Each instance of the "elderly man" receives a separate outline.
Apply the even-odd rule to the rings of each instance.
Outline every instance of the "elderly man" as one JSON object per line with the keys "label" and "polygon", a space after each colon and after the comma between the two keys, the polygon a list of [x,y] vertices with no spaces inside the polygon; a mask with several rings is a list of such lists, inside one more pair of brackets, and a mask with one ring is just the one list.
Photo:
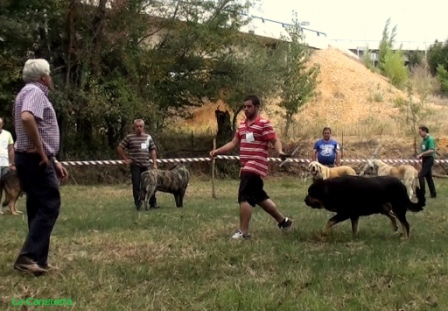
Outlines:
{"label": "elderly man", "polygon": [[68,174],[65,168],[57,161],[55,157],[59,150],[60,139],[58,123],[54,109],[47,96],[52,85],[49,63],[43,59],[29,59],[25,64],[23,70],[23,79],[26,84],[17,95],[13,111],[14,123],[17,139],[15,145],[15,161],[17,174],[23,190],[26,194],[26,205],[29,231],[24,244],[14,265],[15,269],[39,275],[56,268],[48,263],[48,257],[51,233],[58,217],[61,203],[58,178],[62,181],[66,180]]}
{"label": "elderly man", "polygon": [[341,154],[339,144],[335,140],[331,139],[331,128],[325,127],[322,132],[323,138],[317,141],[314,146],[313,151],[312,161],[317,161],[321,164],[329,167],[333,167],[334,165],[339,166],[341,159]]}
{"label": "elderly man", "polygon": [[[134,133],[127,135],[119,144],[117,151],[126,164],[130,165],[131,176],[133,189],[133,196],[136,210],[140,210],[141,201],[139,197],[140,191],[141,174],[148,169],[150,165],[149,160],[149,154],[151,155],[152,161],[152,168],[157,170],[157,156],[155,143],[150,135],[146,133],[144,127],[145,125],[142,119],[135,120],[133,125],[134,129]],[[150,208],[157,208],[157,202],[154,194],[149,200]]]}
{"label": "elderly man", "polygon": [[[14,144],[12,136],[10,132],[3,129],[3,120],[4,119],[0,118],[0,180],[11,170],[15,170],[14,157],[14,148],[13,144]],[[2,197],[3,188],[0,188],[0,202]],[[0,215],[3,214],[0,206]]]}

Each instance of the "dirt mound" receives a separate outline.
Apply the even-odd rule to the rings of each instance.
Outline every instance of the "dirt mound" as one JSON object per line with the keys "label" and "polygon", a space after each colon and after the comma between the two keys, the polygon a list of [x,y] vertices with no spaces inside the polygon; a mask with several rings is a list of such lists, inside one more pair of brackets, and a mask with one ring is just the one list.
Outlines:
{"label": "dirt mound", "polygon": [[[405,137],[406,129],[395,103],[398,98],[407,98],[406,94],[389,83],[385,77],[368,69],[359,61],[350,57],[337,49],[315,50],[310,60],[310,65],[316,63],[320,65],[319,85],[317,89],[318,95],[313,101],[306,104],[297,115],[289,135],[289,141],[320,138],[323,126],[330,126],[336,139],[340,140],[343,131],[345,140],[352,142],[375,138],[384,141],[393,141],[407,150],[411,139]],[[176,122],[176,128],[198,133],[215,133],[217,129],[214,111],[219,107],[221,110],[228,109],[224,102],[218,101],[193,110],[191,118]],[[285,123],[282,110],[278,106],[279,99],[269,99],[264,102],[261,114],[269,118],[278,131],[282,132]],[[448,116],[448,107],[439,105],[433,106],[435,113],[423,122],[432,129],[432,134],[445,133],[448,129],[445,121]],[[442,148],[448,149],[448,140],[440,144]],[[244,115],[241,113],[238,119],[243,119]]]}

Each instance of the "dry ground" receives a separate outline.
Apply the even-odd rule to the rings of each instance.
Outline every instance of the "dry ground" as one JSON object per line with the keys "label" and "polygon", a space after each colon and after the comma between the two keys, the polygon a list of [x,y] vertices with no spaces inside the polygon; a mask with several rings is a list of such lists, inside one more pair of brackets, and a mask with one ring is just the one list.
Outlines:
{"label": "dry ground", "polygon": [[[322,235],[320,230],[331,215],[327,212],[312,210],[304,205],[303,200],[309,181],[287,178],[270,178],[266,179],[266,189],[284,213],[295,220],[293,228],[288,234],[282,234],[273,221],[259,209],[255,210],[251,225],[253,239],[249,241],[233,241],[229,239],[238,224],[238,211],[236,201],[237,180],[222,180],[217,182],[217,200],[211,199],[210,181],[194,179],[190,184],[183,209],[176,209],[171,195],[158,193],[161,209],[147,212],[137,212],[132,207],[130,186],[66,186],[62,188],[63,207],[52,238],[50,261],[61,268],[60,272],[37,278],[22,275],[12,269],[12,264],[21,246],[26,233],[26,216],[0,216],[0,284],[1,310],[211,310],[338,310],[419,311],[448,309],[448,265],[446,255],[448,244],[446,237],[448,182],[436,180],[440,198],[429,201],[425,211],[417,214],[409,213],[408,218],[411,225],[411,240],[404,243],[392,232],[388,218],[379,215],[363,218],[360,222],[360,236],[353,241],[349,223],[342,223],[329,235]],[[71,298],[75,304],[71,307],[16,307],[11,305],[12,298]],[[19,209],[24,210],[24,199],[20,199]]]}
{"label": "dry ground", "polygon": [[[383,76],[366,68],[361,62],[353,59],[336,49],[329,49],[315,51],[310,62],[320,64],[321,72],[319,76],[320,83],[317,89],[319,94],[315,100],[306,104],[296,117],[287,141],[297,141],[320,138],[323,127],[329,126],[333,129],[334,137],[341,141],[342,131],[345,137],[349,137],[356,143],[373,139],[386,142],[394,141],[396,145],[404,148],[413,142],[412,138],[406,137],[409,124],[405,122],[405,117],[399,114],[399,110],[395,106],[395,101],[399,98],[407,98],[406,92],[395,87]],[[175,129],[197,134],[208,133],[216,133],[217,127],[214,112],[218,106],[222,111],[227,106],[221,101],[217,101],[192,111],[192,119],[174,121]],[[431,110],[419,122],[427,125],[434,136],[448,142],[448,99],[430,96],[427,101],[427,107]],[[281,109],[277,106],[279,99],[267,99],[264,104],[262,115],[270,119],[280,134],[282,134],[284,119]],[[422,78],[420,73],[412,82],[421,86],[424,82],[429,85],[434,82],[429,78]],[[241,112],[239,121],[245,116]]]}

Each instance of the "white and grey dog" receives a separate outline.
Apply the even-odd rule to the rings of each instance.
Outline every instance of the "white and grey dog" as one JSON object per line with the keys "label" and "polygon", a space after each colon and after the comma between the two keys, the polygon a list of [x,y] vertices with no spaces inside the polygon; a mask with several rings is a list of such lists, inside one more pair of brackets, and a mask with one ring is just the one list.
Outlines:
{"label": "white and grey dog", "polygon": [[141,174],[140,192],[139,201],[145,205],[145,210],[148,210],[149,198],[158,191],[174,194],[176,205],[179,208],[183,207],[183,201],[188,184],[189,183],[190,173],[186,166],[182,163],[178,163],[169,170],[150,170],[146,171]]}

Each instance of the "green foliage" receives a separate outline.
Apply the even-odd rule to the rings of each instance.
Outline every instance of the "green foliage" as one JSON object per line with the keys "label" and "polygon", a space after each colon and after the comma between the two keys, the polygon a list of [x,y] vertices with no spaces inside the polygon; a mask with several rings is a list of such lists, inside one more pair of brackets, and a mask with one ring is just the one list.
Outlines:
{"label": "green foliage", "polygon": [[430,70],[433,76],[436,76],[438,71],[438,66],[441,65],[447,70],[448,70],[448,40],[443,43],[443,42],[434,41],[436,42],[434,44],[430,46],[427,53],[428,63]]}
{"label": "green foliage", "polygon": [[412,68],[416,67],[422,64],[424,56],[424,52],[422,51],[407,51],[406,50],[405,55],[407,58],[409,63],[409,67]]}
{"label": "green foliage", "polygon": [[[129,129],[133,119],[142,118],[149,121],[150,131],[161,131],[166,125],[167,118],[174,115],[183,115],[187,107],[202,104],[201,98],[218,98],[223,89],[228,89],[233,77],[246,76],[246,83],[250,77],[245,70],[267,56],[262,53],[259,59],[237,57],[238,51],[235,47],[241,44],[241,35],[238,30],[248,22],[241,17],[240,11],[251,6],[251,2],[243,3],[237,0],[205,1],[194,0],[187,2],[176,0],[160,2],[149,2],[145,0],[114,1],[109,8],[106,1],[100,1],[89,5],[73,0],[29,1],[1,1],[0,39],[0,115],[10,116],[15,95],[23,85],[20,72],[26,59],[30,57],[43,57],[50,62],[55,88],[49,93],[60,122],[62,141],[60,157],[89,158],[102,158],[115,155],[116,146]],[[216,79],[222,66],[221,60],[227,60],[233,72],[224,79]],[[254,92],[270,88],[265,79],[253,87]],[[258,69],[250,71],[251,76],[263,76]],[[11,128],[12,122],[5,117],[6,128]]]}
{"label": "green foliage", "polygon": [[427,98],[423,93],[417,100],[414,95],[414,91],[411,83],[407,83],[407,99],[397,98],[395,102],[395,106],[399,109],[400,113],[399,114],[400,120],[405,126],[407,134],[414,137],[414,142],[416,143],[418,132],[418,127],[421,122],[433,112],[427,105]]}
{"label": "green foliage", "polygon": [[437,76],[440,83],[440,89],[443,94],[448,95],[448,71],[442,66],[444,65],[439,64],[437,68]]}
{"label": "green foliage", "polygon": [[386,24],[383,30],[382,38],[379,45],[379,52],[378,54],[380,66],[381,69],[381,63],[382,65],[385,61],[386,56],[388,52],[392,50],[396,35],[397,27],[397,25],[395,25],[390,33],[389,32],[390,23],[390,19],[391,18],[387,19]]}
{"label": "green foliage", "polygon": [[283,83],[280,86],[281,94],[280,92],[281,100],[279,106],[285,109],[285,136],[288,136],[289,129],[293,121],[294,115],[298,113],[300,109],[316,95],[316,87],[318,83],[318,76],[321,69],[317,63],[309,67],[308,64],[310,58],[311,52],[307,45],[301,42],[302,38],[301,29],[299,23],[295,20],[291,27],[287,29],[290,38],[290,42],[285,40],[281,45],[282,56],[280,59],[284,60],[280,64],[281,73]]}
{"label": "green foliage", "polygon": [[372,61],[372,54],[369,48],[367,47],[362,56],[361,60],[365,66],[373,72],[374,70],[375,72],[375,67]]}
{"label": "green foliage", "polygon": [[384,62],[380,64],[385,76],[388,77],[393,85],[400,88],[403,87],[408,79],[409,73],[407,69],[404,65],[404,59],[402,54],[400,51],[396,51],[388,50],[384,58]]}

